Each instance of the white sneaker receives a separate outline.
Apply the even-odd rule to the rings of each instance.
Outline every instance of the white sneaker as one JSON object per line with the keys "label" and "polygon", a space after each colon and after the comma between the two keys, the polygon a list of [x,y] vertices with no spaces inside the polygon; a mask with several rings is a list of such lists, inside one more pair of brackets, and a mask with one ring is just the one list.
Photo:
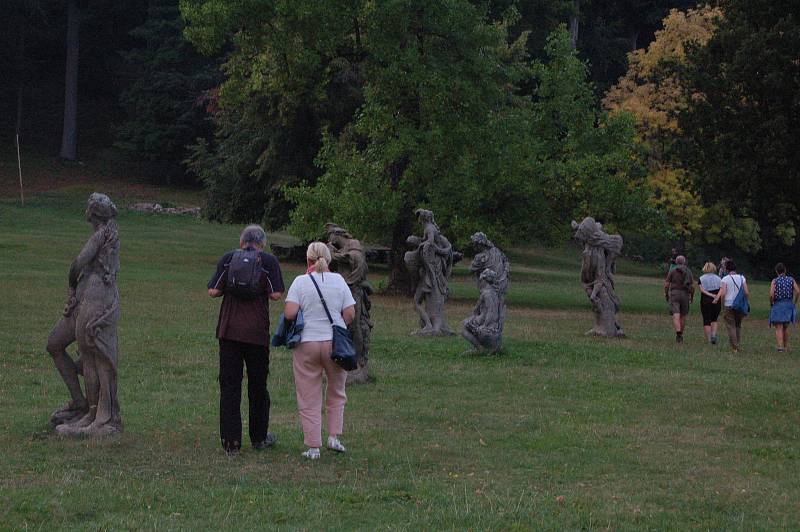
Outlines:
{"label": "white sneaker", "polygon": [[337,452],[344,453],[346,452],[346,449],[336,436],[329,436],[327,442],[327,447],[332,450]]}
{"label": "white sneaker", "polygon": [[320,452],[319,448],[309,448],[309,449],[301,454],[301,456],[310,460],[315,460],[320,458]]}

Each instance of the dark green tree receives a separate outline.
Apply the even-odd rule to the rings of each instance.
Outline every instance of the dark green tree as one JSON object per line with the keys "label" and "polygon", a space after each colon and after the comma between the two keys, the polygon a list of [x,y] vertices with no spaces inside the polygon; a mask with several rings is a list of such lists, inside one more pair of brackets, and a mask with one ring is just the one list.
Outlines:
{"label": "dark green tree", "polygon": [[800,1],[771,2],[766,0],[728,0],[722,3],[724,17],[707,45],[689,50],[688,65],[681,73],[686,91],[687,110],[679,115],[679,125],[684,133],[683,158],[698,177],[696,184],[707,206],[718,202],[728,206],[732,214],[751,228],[753,243],[751,254],[760,248],[762,253],[752,255],[762,262],[773,262],[790,254],[797,260],[799,250],[797,232],[800,225],[800,142],[800,63],[797,58],[800,47]]}
{"label": "dark green tree", "polygon": [[126,66],[126,87],[119,98],[126,118],[116,129],[116,146],[133,156],[155,165],[160,175],[169,180],[181,176],[183,172],[182,163],[187,156],[187,145],[195,142],[198,137],[205,138],[211,135],[207,109],[213,102],[213,95],[208,92],[222,81],[218,68],[220,60],[200,55],[182,36],[184,26],[175,0],[151,1],[146,22],[132,31],[131,35],[140,45],[122,53]]}

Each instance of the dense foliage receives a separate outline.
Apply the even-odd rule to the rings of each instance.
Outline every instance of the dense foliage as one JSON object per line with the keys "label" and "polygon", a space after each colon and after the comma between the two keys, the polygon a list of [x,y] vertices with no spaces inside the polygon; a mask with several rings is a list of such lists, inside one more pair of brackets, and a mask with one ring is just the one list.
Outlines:
{"label": "dense foliage", "polygon": [[727,0],[721,4],[725,15],[706,46],[694,46],[688,53],[688,65],[682,72],[687,108],[679,113],[678,123],[682,131],[682,158],[696,177],[696,185],[705,205],[725,209],[738,221],[737,232],[729,239],[766,262],[798,256],[797,232],[800,221],[800,196],[796,193],[800,186],[800,62],[800,2],[796,0],[776,3],[763,0]]}
{"label": "dense foliage", "polygon": [[[199,146],[193,164],[209,183],[212,216],[224,220],[254,215],[274,223],[280,221],[279,188],[294,205],[291,229],[305,239],[317,236],[324,221],[343,223],[365,239],[390,245],[397,265],[407,236],[413,231],[413,209],[429,207],[457,244],[464,244],[472,232],[482,230],[504,245],[518,239],[562,240],[571,218],[592,214],[618,229],[658,230],[660,218],[647,204],[647,191],[634,144],[632,122],[623,116],[610,119],[599,111],[585,63],[580,60],[565,29],[556,31],[547,42],[544,60],[530,60],[525,32],[512,40],[509,29],[519,22],[518,12],[510,9],[503,20],[493,22],[484,8],[468,2],[406,1],[319,6],[314,2],[275,2],[254,21],[247,2],[233,6],[214,1],[185,1],[181,7],[191,23],[186,34],[200,46],[213,51],[230,40],[234,49],[225,68],[228,76],[220,91],[217,146]],[[270,149],[270,138],[303,129],[304,147],[315,147],[314,134],[322,140],[316,160],[320,173],[273,166],[287,152]],[[259,112],[268,113],[268,127],[251,122],[244,127],[230,127]],[[302,124],[285,119],[301,108],[307,118]],[[240,137],[252,125],[259,132],[245,145]],[[330,94],[335,90],[348,96],[344,105]]]}
{"label": "dense foliage", "polygon": [[126,118],[116,130],[116,146],[130,154],[161,165],[165,178],[179,177],[183,172],[180,162],[187,157],[187,146],[194,143],[198,137],[206,137],[210,135],[205,94],[220,83],[217,61],[200,55],[182,36],[183,25],[175,2],[152,2],[145,23],[132,31],[130,35],[139,41],[139,46],[121,54],[127,65],[128,81],[120,99]]}

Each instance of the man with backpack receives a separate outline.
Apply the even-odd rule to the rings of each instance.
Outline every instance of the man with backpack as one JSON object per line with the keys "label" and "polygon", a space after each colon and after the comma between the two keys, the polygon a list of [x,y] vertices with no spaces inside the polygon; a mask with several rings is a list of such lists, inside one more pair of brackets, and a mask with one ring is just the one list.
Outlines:
{"label": "man with backpack", "polygon": [[216,334],[219,341],[220,433],[223,448],[231,455],[238,453],[242,439],[242,426],[240,409],[243,368],[247,366],[249,411],[249,436],[254,449],[261,450],[274,445],[277,437],[268,431],[270,399],[266,384],[269,367],[269,325],[268,300],[279,301],[285,289],[279,263],[276,257],[263,251],[266,245],[266,234],[261,226],[249,225],[240,235],[240,249],[226,253],[218,262],[217,269],[208,284],[208,293],[211,298],[222,297]]}

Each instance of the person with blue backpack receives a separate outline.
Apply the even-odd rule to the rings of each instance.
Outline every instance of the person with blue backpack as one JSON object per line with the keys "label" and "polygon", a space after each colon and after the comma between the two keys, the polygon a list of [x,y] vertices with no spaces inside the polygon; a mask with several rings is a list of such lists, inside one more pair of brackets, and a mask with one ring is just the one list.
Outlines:
{"label": "person with blue backpack", "polygon": [[242,443],[242,424],[240,410],[243,371],[246,364],[248,377],[249,433],[252,447],[259,451],[275,444],[277,437],[268,431],[270,399],[266,384],[269,371],[269,323],[268,302],[281,300],[284,290],[281,270],[277,258],[263,251],[266,245],[266,233],[259,225],[250,225],[243,230],[240,237],[240,249],[226,253],[218,262],[216,270],[208,284],[208,295],[213,298],[222,297],[216,333],[219,343],[220,429],[221,445],[229,455],[237,455]]}
{"label": "person with blue backpack", "polygon": [[726,262],[727,274],[721,279],[719,291],[713,301],[714,305],[722,299],[723,303],[723,318],[727,331],[731,348],[734,353],[738,351],[741,340],[741,327],[743,318],[749,313],[749,291],[745,277],[737,273],[737,266],[731,259]]}

